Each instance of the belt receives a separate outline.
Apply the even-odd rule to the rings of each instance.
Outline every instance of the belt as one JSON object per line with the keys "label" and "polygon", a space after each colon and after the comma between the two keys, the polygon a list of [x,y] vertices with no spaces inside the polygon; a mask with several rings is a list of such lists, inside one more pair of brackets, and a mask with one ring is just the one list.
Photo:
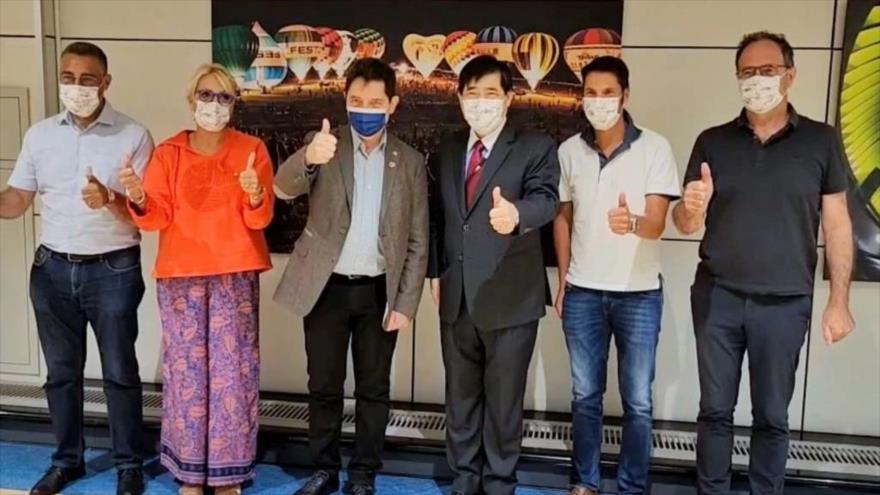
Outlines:
{"label": "belt", "polygon": [[332,273],[328,282],[343,285],[365,285],[382,282],[385,278],[384,274],[376,276],[360,275],[348,275],[336,273]]}
{"label": "belt", "polygon": [[138,249],[138,246],[127,248],[106,253],[82,255],[80,254],[65,253],[57,252],[43,246],[41,248],[47,251],[51,257],[73,263],[81,263],[85,264],[90,263],[103,262],[109,256],[128,251]]}

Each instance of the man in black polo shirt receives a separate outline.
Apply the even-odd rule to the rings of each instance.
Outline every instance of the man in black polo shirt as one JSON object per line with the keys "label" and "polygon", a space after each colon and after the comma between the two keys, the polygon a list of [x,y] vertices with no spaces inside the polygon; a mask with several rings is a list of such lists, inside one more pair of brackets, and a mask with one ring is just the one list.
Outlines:
{"label": "man in black polo shirt", "polygon": [[704,131],[696,141],[686,174],[683,200],[674,208],[674,224],[686,235],[705,227],[691,300],[696,339],[701,393],[697,445],[698,489],[701,494],[729,493],[734,418],[743,354],[748,351],[753,420],[749,475],[751,494],[782,494],[789,436],[787,411],[793,393],[799,354],[810,322],[819,223],[821,218],[825,238],[827,266],[831,275],[831,291],[823,319],[823,333],[827,343],[839,341],[855,328],[848,306],[848,293],[853,257],[853,243],[845,193],[847,182],[844,153],[835,129],[797,114],[786,98],[796,76],[792,48],[782,35],[761,32],[745,35],[736,53],[737,76],[745,109],[734,121]]}

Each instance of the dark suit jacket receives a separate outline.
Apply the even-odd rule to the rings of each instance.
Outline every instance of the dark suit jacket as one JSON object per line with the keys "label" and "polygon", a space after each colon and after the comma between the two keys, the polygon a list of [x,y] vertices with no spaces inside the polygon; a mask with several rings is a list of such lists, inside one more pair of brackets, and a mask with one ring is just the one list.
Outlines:
{"label": "dark suit jacket", "polygon": [[[549,135],[519,130],[508,123],[500,134],[484,166],[473,207],[468,210],[465,205],[464,174],[467,152],[468,131],[458,132],[440,146],[440,150],[429,158],[429,169],[431,177],[429,278],[440,278],[440,320],[451,324],[459,317],[463,295],[471,319],[479,330],[495,330],[532,322],[541,318],[545,313],[546,276],[541,246],[540,227],[552,221],[557,211],[559,171],[556,143]],[[511,235],[500,235],[490,226],[489,213],[493,206],[492,189],[500,186],[503,197],[515,204],[519,212],[519,225]]]}
{"label": "dark suit jacket", "polygon": [[[309,215],[305,229],[299,238],[273,299],[298,315],[305,316],[312,310],[334,269],[339,258],[351,221],[354,176],[353,171],[353,145],[350,128],[344,127],[333,132],[338,137],[337,153],[329,163],[318,166],[313,174],[307,173],[305,163],[305,145],[279,167],[275,177],[275,188],[288,197],[309,194]],[[412,318],[416,315],[423,288],[428,254],[428,224],[427,177],[423,155],[389,133],[387,139],[379,231],[380,247],[386,266],[386,288],[389,308]],[[307,142],[311,142],[313,134],[307,137]]]}

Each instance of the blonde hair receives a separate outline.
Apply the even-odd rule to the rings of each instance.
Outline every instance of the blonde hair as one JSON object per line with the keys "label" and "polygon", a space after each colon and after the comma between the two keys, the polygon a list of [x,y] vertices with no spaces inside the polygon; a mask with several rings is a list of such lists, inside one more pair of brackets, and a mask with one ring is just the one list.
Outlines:
{"label": "blonde hair", "polygon": [[194,106],[195,102],[195,93],[199,83],[203,78],[211,75],[215,77],[223,89],[230,94],[235,95],[237,86],[234,78],[224,66],[216,63],[210,64],[202,64],[196,69],[188,85],[186,97],[189,104]]}

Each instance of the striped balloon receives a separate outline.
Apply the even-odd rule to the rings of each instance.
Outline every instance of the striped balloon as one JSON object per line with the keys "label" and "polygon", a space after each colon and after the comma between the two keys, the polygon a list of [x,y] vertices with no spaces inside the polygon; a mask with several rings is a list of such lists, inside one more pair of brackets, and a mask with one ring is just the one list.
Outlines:
{"label": "striped balloon", "polygon": [[473,46],[477,38],[476,33],[465,31],[457,31],[448,35],[442,46],[442,50],[444,59],[457,76],[469,60],[477,56],[473,49]]}
{"label": "striped balloon", "polygon": [[566,64],[575,76],[582,82],[581,69],[594,59],[600,56],[608,56],[621,57],[621,39],[619,34],[613,30],[602,28],[587,28],[576,32],[566,40],[563,53]]}
{"label": "striped balloon", "polygon": [[517,37],[517,33],[513,29],[502,26],[491,26],[483,29],[478,33],[476,42],[473,47],[474,52],[479,55],[490,55],[500,60],[513,63],[512,50],[513,43]]}
{"label": "striped balloon", "polygon": [[517,38],[514,43],[512,49],[513,60],[514,64],[533,90],[537,87],[538,83],[552,70],[559,57],[559,44],[551,35],[544,33],[527,33]]}

